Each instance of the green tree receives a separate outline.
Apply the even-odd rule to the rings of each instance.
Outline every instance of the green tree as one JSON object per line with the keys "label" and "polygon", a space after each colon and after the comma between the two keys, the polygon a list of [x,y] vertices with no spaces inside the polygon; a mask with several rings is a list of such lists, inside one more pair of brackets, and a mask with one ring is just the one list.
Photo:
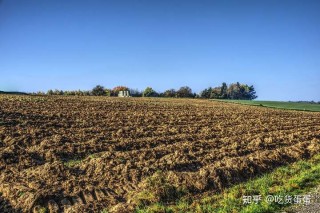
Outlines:
{"label": "green tree", "polygon": [[129,92],[132,97],[142,97],[142,92],[140,90],[136,89],[129,89]]}
{"label": "green tree", "polygon": [[157,97],[158,95],[159,94],[150,87],[147,87],[143,92],[143,97]]}
{"label": "green tree", "polygon": [[46,94],[49,95],[53,95],[54,94],[53,90],[49,89],[51,90],[48,90]]}
{"label": "green tree", "polygon": [[246,85],[248,84],[241,84],[239,82],[233,83],[228,86],[226,83],[222,83],[221,87],[216,87],[212,88],[210,87],[201,91],[200,96],[202,98],[223,99],[233,99],[252,100],[256,98],[257,98],[255,89],[254,89],[253,85],[251,86]]}
{"label": "green tree", "polygon": [[239,93],[240,89],[238,84],[233,83],[231,84],[230,84],[227,90],[228,98],[231,99],[239,99]]}
{"label": "green tree", "polygon": [[253,85],[249,86],[246,87],[248,87],[247,90],[248,88],[247,95],[248,100],[252,100],[257,98],[258,96],[257,97],[256,92]]}
{"label": "green tree", "polygon": [[111,96],[112,90],[110,89],[105,89],[105,95],[109,97]]}
{"label": "green tree", "polygon": [[204,89],[204,90],[200,92],[200,98],[207,98],[207,99],[211,98],[212,88],[210,87],[206,89]]}
{"label": "green tree", "polygon": [[53,95],[62,95],[65,93],[61,90],[55,89],[53,93]]}
{"label": "green tree", "polygon": [[210,96],[211,99],[217,99],[221,98],[221,87],[216,87],[212,89]]}
{"label": "green tree", "polygon": [[192,91],[192,89],[191,88],[187,86],[182,86],[184,87],[180,87],[180,89],[176,92],[177,96],[178,97],[182,97],[186,98],[189,97],[194,97]]}
{"label": "green tree", "polygon": [[254,89],[253,85],[249,86],[246,84],[241,84],[238,82],[236,83],[232,83],[228,88],[228,97],[229,99],[246,100],[252,100],[256,98],[257,98],[255,89]]}
{"label": "green tree", "polygon": [[228,92],[227,94],[228,88],[228,87],[226,83],[224,82],[223,81],[221,88],[220,97],[218,98],[223,99],[227,99],[228,97]]}
{"label": "green tree", "polygon": [[170,90],[166,90],[162,95],[164,97],[176,97],[176,93],[175,89],[168,89]]}
{"label": "green tree", "polygon": [[98,96],[102,96],[106,94],[104,87],[100,85],[97,85],[97,86],[93,88],[91,93],[93,94],[91,95]]}
{"label": "green tree", "polygon": [[84,96],[90,96],[91,95],[91,91],[84,91],[82,92]]}

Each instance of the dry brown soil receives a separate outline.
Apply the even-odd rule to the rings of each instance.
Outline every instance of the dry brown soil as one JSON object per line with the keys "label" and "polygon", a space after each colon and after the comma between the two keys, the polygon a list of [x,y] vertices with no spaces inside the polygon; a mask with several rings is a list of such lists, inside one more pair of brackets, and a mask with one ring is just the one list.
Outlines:
{"label": "dry brown soil", "polygon": [[278,166],[305,158],[309,158],[320,150],[320,113],[280,110],[201,100],[184,99],[138,98],[17,96],[0,95],[0,212],[40,211],[40,207],[46,207],[51,212],[98,212],[105,208],[120,212],[125,211],[133,211],[134,205],[131,201],[132,195],[144,189],[143,181],[158,171],[163,172],[172,185],[186,187],[193,196],[210,191],[219,191],[231,185],[272,170]]}

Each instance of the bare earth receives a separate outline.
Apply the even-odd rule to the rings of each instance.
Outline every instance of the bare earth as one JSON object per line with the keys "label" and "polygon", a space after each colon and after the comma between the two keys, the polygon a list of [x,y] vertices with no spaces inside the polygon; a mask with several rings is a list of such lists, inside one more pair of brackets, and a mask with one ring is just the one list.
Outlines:
{"label": "bare earth", "polygon": [[132,200],[138,192],[144,189],[146,180],[158,171],[162,172],[174,186],[187,188],[194,197],[206,192],[218,192],[232,185],[269,171],[281,165],[308,158],[320,152],[320,113],[304,112],[280,110],[200,100],[184,99],[160,99],[89,97],[56,97],[16,96],[0,95],[0,212],[40,212],[41,207],[45,207],[51,212],[98,212],[106,208],[116,212],[133,211],[135,206]]}

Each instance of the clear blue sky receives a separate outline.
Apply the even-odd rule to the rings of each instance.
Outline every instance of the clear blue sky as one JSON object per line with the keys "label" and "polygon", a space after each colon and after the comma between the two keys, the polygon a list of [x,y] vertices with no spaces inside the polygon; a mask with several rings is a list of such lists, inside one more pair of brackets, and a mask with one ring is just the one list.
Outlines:
{"label": "clear blue sky", "polygon": [[151,86],[158,91],[187,85],[197,92],[209,86],[217,86],[224,82],[231,83],[237,81],[254,85],[260,100],[311,100],[320,101],[320,0],[313,0],[254,0],[250,1],[242,0],[223,0],[219,1],[209,0],[116,0],[85,0],[0,0],[0,90],[16,90],[29,92],[52,89],[74,90],[79,89],[89,89],[99,84],[111,89],[118,84],[140,89]]}

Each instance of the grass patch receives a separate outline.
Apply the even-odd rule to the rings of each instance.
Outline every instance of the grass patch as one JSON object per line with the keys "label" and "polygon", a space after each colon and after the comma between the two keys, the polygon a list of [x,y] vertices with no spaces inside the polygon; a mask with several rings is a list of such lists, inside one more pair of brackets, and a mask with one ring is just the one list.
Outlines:
{"label": "grass patch", "polygon": [[69,160],[65,162],[64,163],[65,166],[70,168],[80,164],[82,163],[82,159],[71,159],[73,160]]}
{"label": "grass patch", "polygon": [[22,197],[25,193],[24,191],[19,191],[18,193],[18,197]]}
{"label": "grass patch", "polygon": [[90,159],[95,159],[99,157],[97,154],[91,154],[87,157]]}
{"label": "grass patch", "polygon": [[314,103],[316,104],[310,103],[288,102],[276,101],[261,101],[241,100],[228,100],[214,99],[217,101],[229,102],[234,103],[249,105],[260,106],[273,108],[282,109],[294,110],[305,111],[311,111],[320,112],[320,104]]}
{"label": "grass patch", "polygon": [[41,213],[48,213],[49,212],[47,208],[45,207],[40,206],[36,206],[34,211],[32,212]]}
{"label": "grass patch", "polygon": [[170,183],[167,178],[162,172],[158,171],[153,175],[142,182],[142,187],[139,193],[134,193],[129,195],[130,198],[135,205],[139,207],[137,210],[139,213],[140,209],[143,213],[144,207],[149,206],[148,212],[159,212],[157,211],[163,212],[164,205],[172,203],[177,203],[180,207],[184,206],[183,203],[183,197],[189,193],[186,189],[182,188]]}
{"label": "grass patch", "polygon": [[95,153],[94,154],[90,154],[87,156],[83,158],[82,158],[79,156],[76,157],[72,159],[64,159],[64,164],[65,166],[70,168],[80,164],[83,162],[84,162],[88,159],[94,159],[99,158],[99,155]]}
{"label": "grass patch", "polygon": [[[304,160],[285,166],[277,168],[272,172],[244,183],[239,184],[227,189],[221,193],[203,197],[190,201],[186,200],[183,196],[174,204],[166,204],[158,200],[154,203],[150,203],[149,205],[140,205],[136,208],[136,212],[142,213],[143,212],[208,212],[224,213],[231,212],[250,213],[257,212],[261,213],[274,212],[278,211],[290,205],[290,203],[267,202],[266,199],[268,195],[283,197],[293,197],[297,195],[302,195],[310,190],[320,184],[320,153],[309,160]],[[257,203],[253,202],[248,204],[244,204],[244,196],[254,196],[257,198],[261,195],[261,199]],[[153,193],[151,190],[149,193]]]}

